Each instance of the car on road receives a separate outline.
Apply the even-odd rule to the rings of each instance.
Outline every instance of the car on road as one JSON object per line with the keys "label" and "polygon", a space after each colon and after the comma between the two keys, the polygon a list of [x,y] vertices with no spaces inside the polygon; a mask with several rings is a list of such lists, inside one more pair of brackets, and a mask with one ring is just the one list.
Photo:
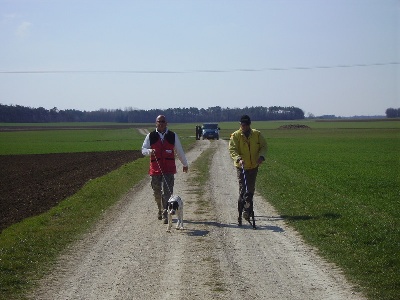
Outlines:
{"label": "car on road", "polygon": [[219,139],[219,132],[220,128],[218,127],[218,123],[203,123],[202,130],[202,136],[203,140],[206,139]]}

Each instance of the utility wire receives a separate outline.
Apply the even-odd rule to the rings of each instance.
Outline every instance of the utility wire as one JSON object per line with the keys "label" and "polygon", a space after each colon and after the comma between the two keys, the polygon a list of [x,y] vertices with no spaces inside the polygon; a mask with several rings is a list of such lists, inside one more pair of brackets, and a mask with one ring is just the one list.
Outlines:
{"label": "utility wire", "polygon": [[385,63],[357,64],[342,65],[299,67],[291,67],[283,68],[285,67],[274,68],[270,67],[266,68],[252,69],[226,69],[224,70],[214,69],[175,71],[165,71],[157,70],[153,71],[137,70],[91,70],[93,71],[85,70],[35,70],[13,71],[0,71],[0,74],[53,74],[84,73],[122,73],[145,74],[178,74],[201,73],[223,73],[246,72],[254,72],[277,71],[307,70],[324,69],[351,68],[368,67],[381,66],[396,65],[400,65],[400,62],[389,62]]}

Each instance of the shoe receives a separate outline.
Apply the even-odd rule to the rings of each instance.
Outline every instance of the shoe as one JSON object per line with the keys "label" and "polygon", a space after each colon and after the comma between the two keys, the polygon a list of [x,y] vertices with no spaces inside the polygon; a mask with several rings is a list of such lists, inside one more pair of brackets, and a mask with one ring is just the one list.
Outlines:
{"label": "shoe", "polygon": [[166,224],[168,224],[168,219],[163,219],[163,223]]}
{"label": "shoe", "polygon": [[162,220],[162,213],[160,210],[158,213],[158,220]]}

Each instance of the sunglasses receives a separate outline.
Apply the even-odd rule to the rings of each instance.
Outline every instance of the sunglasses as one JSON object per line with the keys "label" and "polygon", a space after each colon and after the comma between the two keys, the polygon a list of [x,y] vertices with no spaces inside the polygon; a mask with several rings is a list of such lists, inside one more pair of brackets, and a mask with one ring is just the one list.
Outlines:
{"label": "sunglasses", "polygon": [[164,120],[159,120],[161,121],[157,121],[157,123],[166,123],[166,121]]}

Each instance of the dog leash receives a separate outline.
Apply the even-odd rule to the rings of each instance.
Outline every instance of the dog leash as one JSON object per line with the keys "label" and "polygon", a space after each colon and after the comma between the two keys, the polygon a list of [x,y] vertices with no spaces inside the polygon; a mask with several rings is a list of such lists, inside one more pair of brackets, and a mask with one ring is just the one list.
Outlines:
{"label": "dog leash", "polygon": [[[251,225],[252,223],[253,229],[256,229],[254,218],[254,212],[252,204],[253,200],[251,198],[251,203],[250,201],[248,202],[243,199],[245,202],[243,206],[244,211],[246,209],[252,208],[250,212],[247,212],[247,218],[245,217],[246,221],[247,220]],[[245,187],[246,189],[246,193],[250,192],[248,190],[246,177],[244,168],[243,164],[241,164]],[[250,217],[252,217],[253,223],[250,222]]]}
{"label": "dog leash", "polygon": [[155,152],[153,152],[153,154],[156,160],[158,166],[162,175],[163,179],[164,180],[170,194],[172,195],[171,189],[170,188],[166,179],[159,163],[158,160],[157,155],[156,157]]}
{"label": "dog leash", "polygon": [[244,168],[243,163],[241,163],[242,171],[244,179],[245,187],[247,193],[248,191],[247,184],[246,175],[245,177],[245,172]]}

